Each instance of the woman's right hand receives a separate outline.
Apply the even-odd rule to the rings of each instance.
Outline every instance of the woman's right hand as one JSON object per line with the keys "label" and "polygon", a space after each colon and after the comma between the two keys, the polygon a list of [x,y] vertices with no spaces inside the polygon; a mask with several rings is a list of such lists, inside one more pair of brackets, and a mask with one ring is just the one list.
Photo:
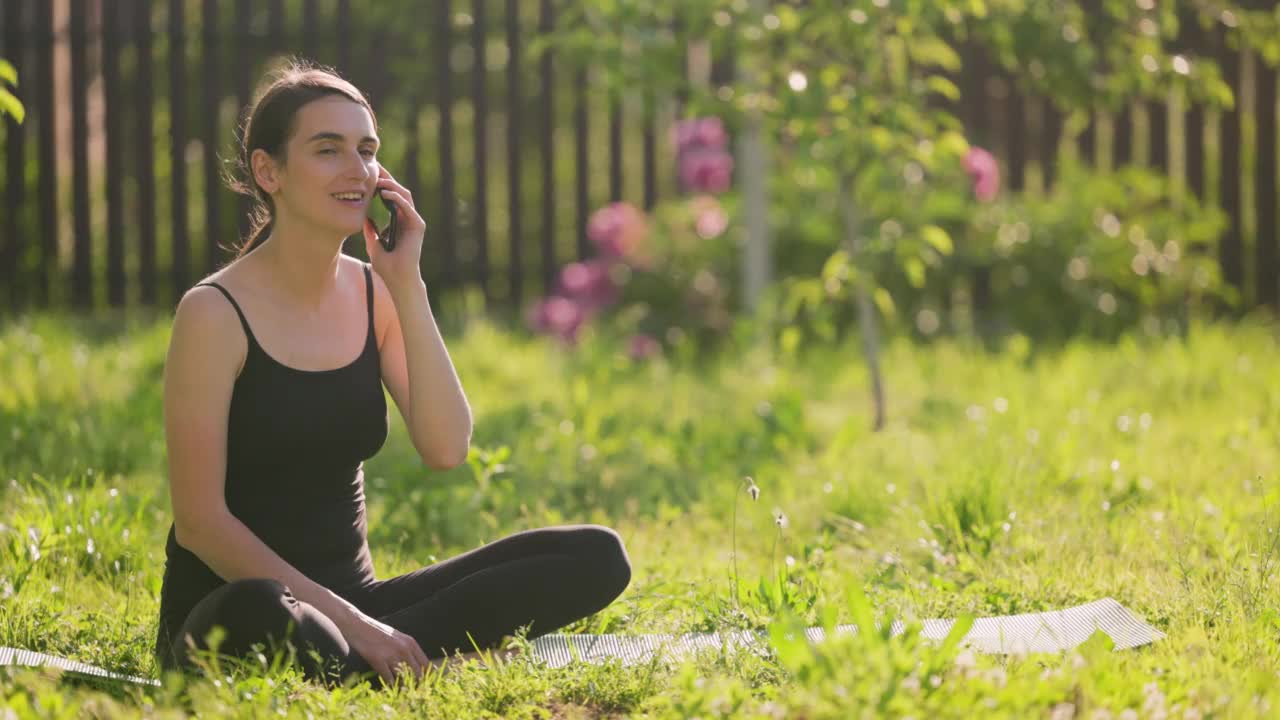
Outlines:
{"label": "woman's right hand", "polygon": [[401,666],[407,667],[415,678],[421,677],[432,665],[414,638],[358,611],[339,627],[350,647],[367,661],[371,668],[379,674],[388,686],[394,683]]}

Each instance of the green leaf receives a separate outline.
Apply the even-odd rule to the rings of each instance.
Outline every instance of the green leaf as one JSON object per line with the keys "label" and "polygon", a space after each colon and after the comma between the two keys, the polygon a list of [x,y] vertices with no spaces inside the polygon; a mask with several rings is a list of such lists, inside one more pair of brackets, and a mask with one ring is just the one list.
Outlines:
{"label": "green leaf", "polygon": [[1087,660],[1091,662],[1097,662],[1114,651],[1115,644],[1111,637],[1101,630],[1096,630],[1088,639],[1077,647],[1077,652]]}
{"label": "green leaf", "polygon": [[18,85],[18,78],[16,68],[7,60],[0,59],[0,78],[6,81],[17,88]]}
{"label": "green leaf", "polygon": [[962,616],[955,621],[940,647],[939,654],[946,657],[955,649],[968,633],[974,622],[974,616],[967,614]]}
{"label": "green leaf", "polygon": [[22,123],[25,117],[25,111],[23,106],[20,101],[6,90],[0,88],[0,115],[7,114],[12,115],[18,123]]}
{"label": "green leaf", "polygon": [[847,277],[848,267],[850,260],[849,253],[844,250],[840,250],[833,253],[824,264],[820,274],[823,280],[839,279]]}
{"label": "green leaf", "polygon": [[924,240],[931,246],[943,255],[951,255],[954,250],[953,242],[948,233],[942,228],[935,225],[927,225],[922,228],[921,233]]}
{"label": "green leaf", "polygon": [[873,296],[875,303],[878,307],[883,315],[887,317],[892,317],[895,313],[895,304],[890,293],[883,287],[875,289]]}
{"label": "green leaf", "polygon": [[926,86],[931,90],[953,101],[958,101],[960,98],[960,92],[958,88],[955,84],[945,77],[937,75],[931,75],[926,80]]}
{"label": "green leaf", "polygon": [[912,287],[918,289],[923,287],[925,282],[925,267],[922,261],[918,258],[913,257],[907,259],[904,264],[904,270]]}
{"label": "green leaf", "polygon": [[925,37],[914,37],[907,45],[910,57],[919,64],[938,66],[951,71],[957,71],[961,65],[961,61],[957,53],[945,42],[937,37],[923,36]]}

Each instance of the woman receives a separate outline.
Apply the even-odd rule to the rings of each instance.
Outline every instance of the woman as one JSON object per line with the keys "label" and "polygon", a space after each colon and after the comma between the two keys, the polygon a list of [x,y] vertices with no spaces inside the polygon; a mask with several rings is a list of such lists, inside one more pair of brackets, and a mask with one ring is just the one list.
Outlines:
{"label": "woman", "polygon": [[[331,72],[298,62],[277,73],[259,92],[244,127],[240,164],[246,176],[231,187],[256,199],[253,230],[231,263],[185,293],[177,307],[165,371],[165,420],[173,521],[168,537],[155,652],[163,670],[191,666],[192,650],[206,650],[210,629],[222,627],[221,653],[237,656],[288,638],[306,675],[331,681],[371,672],[389,683],[402,671],[423,672],[438,658],[496,645],[526,624],[533,638],[607,607],[630,583],[630,563],[619,536],[594,524],[525,531],[402,576],[377,580],[367,544],[363,462],[382,448],[389,426],[383,386],[389,391],[424,462],[435,470],[457,466],[467,455],[472,425],[470,409],[433,317],[419,267],[425,227],[409,193],[374,159],[379,144],[375,114],[360,90]],[[395,203],[399,228],[394,250],[385,252],[365,211],[377,192]],[[342,254],[343,240],[362,228],[370,264]]]}

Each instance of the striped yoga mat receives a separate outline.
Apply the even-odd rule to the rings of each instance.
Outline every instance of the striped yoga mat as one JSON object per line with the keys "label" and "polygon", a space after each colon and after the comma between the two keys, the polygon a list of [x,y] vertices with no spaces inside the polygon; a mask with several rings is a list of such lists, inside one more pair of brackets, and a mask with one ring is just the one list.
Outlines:
{"label": "striped yoga mat", "polygon": [[[1067,651],[1076,647],[1100,630],[1112,639],[1116,650],[1129,649],[1154,642],[1166,636],[1113,599],[1107,598],[1063,610],[975,619],[962,644],[977,652],[996,654]],[[720,633],[701,633],[678,635],[545,635],[531,641],[531,656],[550,667],[559,668],[576,660],[599,663],[615,657],[627,665],[650,661],[657,652],[672,660],[699,651],[723,647],[762,648],[767,641],[765,636],[747,631]],[[0,665],[51,666],[73,673],[158,686],[158,680],[113,673],[98,667],[43,653],[0,647]],[[940,642],[949,633],[956,620],[924,620],[921,637]],[[819,642],[825,634],[821,628],[809,628],[805,633],[810,641]],[[890,629],[896,635],[905,631],[905,624],[896,621]],[[857,626],[843,625],[836,628],[837,633],[855,632]]]}

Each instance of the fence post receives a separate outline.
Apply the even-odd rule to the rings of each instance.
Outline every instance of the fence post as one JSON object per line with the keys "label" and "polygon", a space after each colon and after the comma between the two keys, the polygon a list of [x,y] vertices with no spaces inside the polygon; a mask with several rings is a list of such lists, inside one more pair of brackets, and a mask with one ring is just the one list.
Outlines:
{"label": "fence post", "polygon": [[87,37],[87,10],[84,0],[72,0],[69,8],[70,18],[70,47],[72,142],[72,159],[74,256],[72,279],[72,304],[79,309],[89,309],[93,303],[91,264],[92,256],[88,168],[87,83],[86,53]]}
{"label": "fence post", "polygon": [[[1203,103],[1188,100],[1184,122],[1185,144],[1184,161],[1187,186],[1191,193],[1200,201],[1205,200],[1205,182],[1204,169],[1205,149],[1204,145],[1205,115]],[[1178,43],[1179,51],[1186,54],[1191,63],[1196,63],[1209,59],[1210,52],[1206,45],[1205,33],[1194,10],[1185,9],[1179,17],[1179,34]]]}
{"label": "fence post", "polygon": [[106,176],[105,189],[107,208],[107,276],[108,304],[113,307],[123,307],[126,303],[126,288],[123,202],[122,191],[124,183],[119,180],[124,177],[123,161],[125,154],[122,132],[121,116],[128,104],[121,95],[118,61],[118,52],[121,30],[118,12],[104,12],[102,19],[102,65],[104,89],[103,96],[104,102],[106,145]]}
{"label": "fence post", "polygon": [[1232,106],[1220,114],[1220,178],[1219,187],[1221,207],[1228,217],[1228,226],[1220,240],[1219,257],[1224,281],[1239,291],[1242,297],[1245,290],[1243,257],[1244,251],[1242,236],[1241,172],[1240,151],[1241,136],[1240,119],[1241,86],[1240,71],[1240,51],[1231,48],[1224,31],[1219,32],[1219,63],[1224,80],[1230,87],[1233,98]]}
{"label": "fence post", "polygon": [[[542,160],[541,196],[542,212],[542,226],[541,241],[544,295],[553,292],[556,280],[555,221],[554,75],[553,54],[547,49],[540,59],[541,90],[540,107],[540,125]],[[554,12],[551,0],[541,0],[539,26],[541,32],[550,33],[554,26]]]}
{"label": "fence post", "polygon": [[588,97],[589,73],[584,67],[575,71],[574,89],[574,126],[575,148],[575,192],[577,254],[579,259],[586,259],[590,253],[587,231],[591,209],[589,190],[590,169],[589,164],[589,112]]}
{"label": "fence post", "polygon": [[1257,285],[1258,303],[1273,310],[1280,309],[1280,270],[1277,246],[1280,239],[1277,234],[1276,133],[1277,72],[1260,53],[1254,52],[1256,151],[1255,180],[1256,241],[1257,259]]}
{"label": "fence post", "polygon": [[219,103],[221,98],[220,79],[221,75],[218,43],[217,0],[204,0],[202,7],[202,46],[204,74],[202,78],[204,115],[201,140],[203,153],[206,251],[205,264],[205,274],[212,273],[217,268],[222,234],[220,215],[220,174],[218,169],[217,152],[219,140]]}
{"label": "fence post", "polygon": [[1039,153],[1039,161],[1041,166],[1042,188],[1047,193],[1051,190],[1056,179],[1058,152],[1060,144],[1063,126],[1063,116],[1051,97],[1045,96],[1041,101],[1041,115]]}
{"label": "fence post", "polygon": [[1112,157],[1113,161],[1111,166],[1113,170],[1133,162],[1132,141],[1132,115],[1129,102],[1125,101],[1121,108],[1112,117]]}
{"label": "fence post", "polygon": [[[761,113],[757,107],[747,112],[743,133],[738,148],[742,169],[736,174],[741,183],[746,234],[746,242],[743,267],[743,297],[746,310],[751,314],[756,311],[763,292],[772,279],[772,241],[769,226],[769,207],[768,182],[770,170],[769,157],[763,136]],[[754,88],[759,82],[758,58],[751,58],[744,69],[744,85]],[[766,9],[764,0],[752,0],[753,10],[762,14]],[[842,195],[841,202],[850,202],[849,196]]]}
{"label": "fence post", "polygon": [[474,126],[475,203],[473,215],[474,221],[477,265],[476,280],[481,287],[485,301],[485,307],[491,307],[493,298],[490,283],[490,267],[488,229],[488,178],[487,167],[488,99],[486,85],[488,68],[485,50],[487,41],[486,0],[473,0],[473,21],[471,38],[474,58],[472,94]]}
{"label": "fence post", "polygon": [[8,288],[10,309],[17,312],[23,300],[19,285],[20,272],[17,266],[22,240],[30,236],[29,229],[22,221],[25,190],[25,148],[26,126],[31,124],[31,97],[29,77],[30,68],[26,63],[29,28],[23,26],[23,8],[31,5],[12,0],[4,6],[4,54],[18,72],[22,99],[29,116],[22,125],[7,115],[4,122],[6,126],[6,209],[2,237],[0,237],[0,282]]}
{"label": "fence post", "polygon": [[[440,173],[440,219],[434,231],[443,246],[443,281],[446,286],[454,287],[458,282],[458,256],[456,226],[456,210],[457,202],[454,173],[455,165],[453,156],[454,132],[452,112],[454,103],[453,76],[451,61],[453,38],[451,0],[435,0],[436,80],[438,92],[439,132],[437,138]],[[432,266],[436,264],[425,257],[423,263]]]}
{"label": "fence post", "polygon": [[35,65],[37,70],[36,87],[40,133],[38,158],[41,243],[40,264],[38,271],[38,302],[47,305],[52,301],[52,275],[57,265],[58,218],[56,150],[57,146],[53,67],[54,49],[53,3],[37,2],[37,31],[38,41]]}
{"label": "fence post", "polygon": [[520,75],[520,18],[517,0],[506,0],[506,35],[508,50],[507,79],[507,135],[509,234],[509,307],[520,308],[523,294],[523,258],[522,247],[523,235],[521,209],[521,153],[522,101]]}
{"label": "fence post", "polygon": [[169,99],[171,122],[171,190],[172,256],[170,300],[175,304],[190,285],[190,240],[188,230],[187,193],[185,152],[187,137],[186,106],[187,79],[186,72],[186,35],[184,5],[183,0],[169,0]]}

